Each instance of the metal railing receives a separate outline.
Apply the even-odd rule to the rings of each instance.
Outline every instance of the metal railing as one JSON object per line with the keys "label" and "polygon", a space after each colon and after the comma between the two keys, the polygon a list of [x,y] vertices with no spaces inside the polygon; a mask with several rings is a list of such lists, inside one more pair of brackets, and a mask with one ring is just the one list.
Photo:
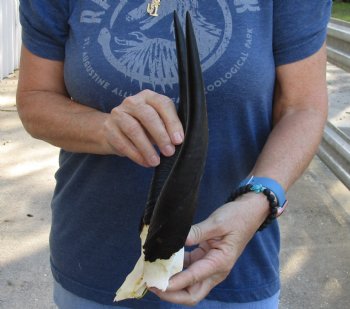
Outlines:
{"label": "metal railing", "polygon": [[[346,187],[350,189],[350,138],[335,126],[328,121],[325,128],[322,141],[318,153],[319,157]],[[350,23],[335,19],[332,18],[328,26],[327,41],[327,56],[329,62],[349,72],[350,72]]]}
{"label": "metal railing", "polygon": [[327,48],[328,60],[337,66],[342,68],[350,73],[350,23],[335,19],[332,18],[328,26],[327,41]]}
{"label": "metal railing", "polygon": [[[323,134],[322,142],[319,148],[318,156],[347,188],[350,189],[350,138],[335,126],[328,121]],[[343,69],[348,72],[350,72],[350,23],[332,18],[328,25],[327,40],[327,55],[328,61]]]}
{"label": "metal railing", "polygon": [[318,156],[346,187],[350,190],[350,138],[337,128],[328,121],[324,131],[323,138],[318,152]]}
{"label": "metal railing", "polygon": [[0,80],[7,76],[9,74],[13,72],[18,67],[19,63],[20,50],[21,42],[21,29],[19,19],[19,15],[18,11],[19,1],[17,0],[1,0],[0,3]]}

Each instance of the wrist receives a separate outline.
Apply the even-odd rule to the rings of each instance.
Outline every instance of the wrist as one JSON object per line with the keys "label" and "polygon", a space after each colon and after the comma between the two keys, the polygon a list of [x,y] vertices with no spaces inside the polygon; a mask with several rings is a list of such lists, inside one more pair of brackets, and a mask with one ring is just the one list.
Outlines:
{"label": "wrist", "polygon": [[248,192],[248,193],[241,195],[234,200],[241,203],[245,213],[254,221],[254,226],[256,227],[255,232],[268,216],[270,212],[269,202],[263,194],[257,194],[253,192]]}
{"label": "wrist", "polygon": [[107,113],[103,113],[100,120],[99,125],[99,129],[96,135],[96,141],[101,152],[98,154],[107,155],[120,155],[117,150],[113,145],[113,143],[116,143],[118,139],[117,136],[118,129],[117,128],[113,126],[113,120],[111,119],[111,115]]}
{"label": "wrist", "polygon": [[234,201],[239,197],[241,201],[243,200],[252,199],[253,192],[256,195],[264,198],[265,202],[260,201],[265,207],[265,208],[257,207],[251,215],[255,217],[259,218],[259,214],[263,214],[266,210],[266,204],[268,201],[269,208],[269,212],[266,216],[266,211],[265,214],[265,218],[262,223],[258,229],[259,232],[266,227],[270,223],[283,212],[287,204],[287,200],[286,200],[283,187],[276,181],[274,179],[262,177],[255,177],[253,176],[242,181],[238,187],[230,197],[229,200]]}

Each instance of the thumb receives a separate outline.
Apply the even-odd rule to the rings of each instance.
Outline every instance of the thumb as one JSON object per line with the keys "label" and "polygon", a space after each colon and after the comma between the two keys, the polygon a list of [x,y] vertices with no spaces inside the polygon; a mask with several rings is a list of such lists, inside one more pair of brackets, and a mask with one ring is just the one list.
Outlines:
{"label": "thumb", "polygon": [[217,221],[221,221],[213,218],[215,217],[213,215],[205,220],[199,223],[192,226],[189,233],[186,241],[186,245],[189,246],[197,245],[202,242],[208,240],[223,236],[224,234],[223,227],[224,226]]}

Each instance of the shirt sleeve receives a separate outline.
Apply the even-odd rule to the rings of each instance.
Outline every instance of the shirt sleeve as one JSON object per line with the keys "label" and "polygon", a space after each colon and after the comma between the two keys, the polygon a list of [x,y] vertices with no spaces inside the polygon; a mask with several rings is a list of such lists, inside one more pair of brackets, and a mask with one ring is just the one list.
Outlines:
{"label": "shirt sleeve", "polygon": [[20,20],[22,27],[22,43],[34,54],[40,57],[55,60],[63,61],[65,57],[65,44],[69,31],[69,27],[68,23],[69,15],[68,0],[20,0]]}
{"label": "shirt sleeve", "polygon": [[275,0],[274,5],[273,46],[274,57],[276,66],[291,63],[306,58],[319,50],[322,46],[326,38],[327,26],[331,12],[332,0]]}

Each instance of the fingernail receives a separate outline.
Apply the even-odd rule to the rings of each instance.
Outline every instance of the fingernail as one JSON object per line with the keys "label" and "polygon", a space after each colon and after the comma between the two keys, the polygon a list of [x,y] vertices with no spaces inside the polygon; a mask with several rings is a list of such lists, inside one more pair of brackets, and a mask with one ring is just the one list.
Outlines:
{"label": "fingernail", "polygon": [[179,132],[175,132],[173,135],[174,142],[177,143],[181,143],[183,141],[183,137],[182,136]]}
{"label": "fingernail", "polygon": [[174,146],[170,145],[166,145],[164,148],[164,154],[170,156],[174,154],[175,150]]}
{"label": "fingernail", "polygon": [[155,166],[159,165],[160,161],[159,157],[155,155],[154,154],[151,158],[150,156],[149,163],[151,166]]}

